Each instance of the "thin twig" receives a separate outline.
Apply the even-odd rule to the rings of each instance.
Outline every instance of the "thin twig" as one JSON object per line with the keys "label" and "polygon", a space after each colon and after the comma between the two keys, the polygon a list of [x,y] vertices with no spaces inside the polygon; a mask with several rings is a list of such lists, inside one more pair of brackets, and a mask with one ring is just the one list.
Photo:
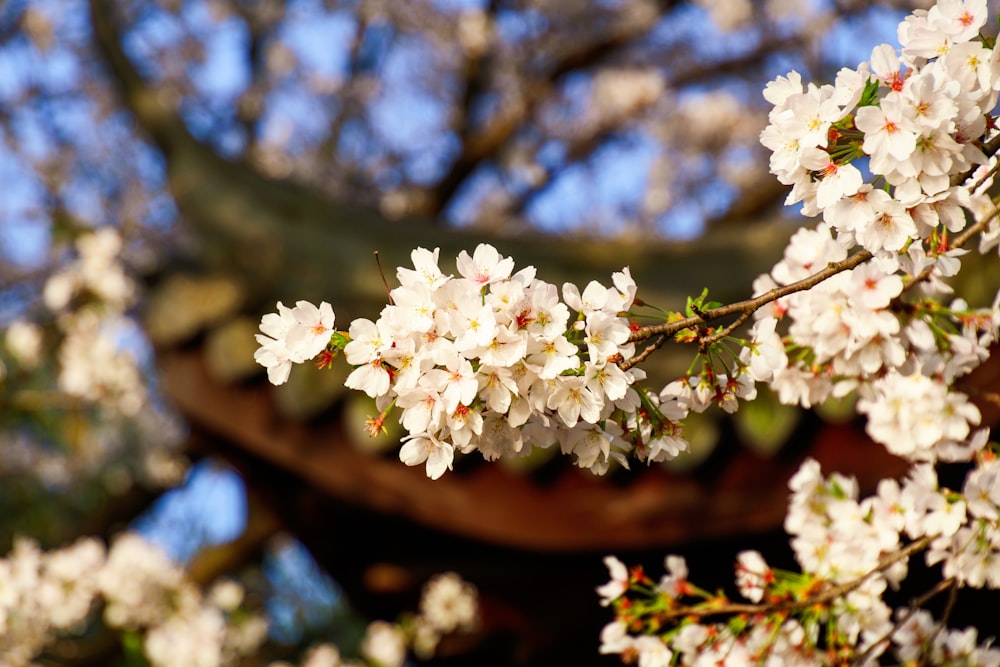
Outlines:
{"label": "thin twig", "polygon": [[[962,248],[972,237],[984,230],[989,223],[1000,215],[1000,206],[995,206],[992,212],[987,216],[971,225],[953,239],[951,246],[952,249]],[[916,285],[928,279],[933,272],[938,266],[933,263],[924,268],[921,272],[912,278],[903,288],[904,292],[910,289]],[[891,307],[895,305],[900,300],[901,295],[895,298]]]}
{"label": "thin twig", "polygon": [[650,356],[654,351],[662,346],[667,339],[667,335],[659,335],[652,343],[642,350],[642,352],[619,364],[622,371],[626,371],[636,365],[640,363]]}
{"label": "thin twig", "polygon": [[[754,312],[765,305],[785,296],[810,289],[834,275],[854,268],[873,258],[871,251],[863,250],[856,254],[838,262],[831,262],[824,269],[801,280],[770,290],[759,296],[705,311],[701,311],[690,317],[673,322],[643,327],[633,332],[628,342],[638,342],[656,335],[671,336],[679,331],[735,314],[740,312],[740,317],[736,323],[707,339],[709,343],[728,335]],[[989,215],[971,225],[953,239],[951,247],[955,249],[963,247],[972,238],[983,231],[990,222],[1000,216],[1000,206],[996,206]],[[907,288],[928,278],[935,267],[930,265],[908,283]],[[1000,150],[1000,140],[994,145],[990,142],[991,150]]]}
{"label": "thin twig", "polygon": [[864,664],[878,646],[891,639],[892,635],[901,627],[921,608],[929,601],[944,591],[950,589],[954,593],[957,583],[955,579],[949,577],[939,582],[932,588],[916,598],[912,599],[909,605],[888,631],[883,634],[879,639],[873,642],[859,655],[851,662],[856,665]]}
{"label": "thin twig", "polygon": [[633,332],[628,342],[642,341],[659,334],[671,336],[679,331],[739,313],[754,312],[765,305],[785,296],[810,289],[827,279],[839,273],[856,267],[874,257],[870,251],[865,250],[838,262],[830,262],[826,268],[804,279],[771,290],[759,296],[704,311],[700,315],[696,315],[673,322],[643,327]]}
{"label": "thin twig", "polygon": [[381,265],[379,252],[374,250],[374,255],[379,273],[385,289],[386,291],[388,302],[389,304],[393,304],[393,300],[390,289],[387,282],[386,278]]}
{"label": "thin twig", "polygon": [[702,345],[709,346],[722,339],[728,336],[736,329],[748,320],[751,316],[752,312],[748,311],[741,314],[734,322],[715,333],[707,337],[702,341]]}
{"label": "thin twig", "polygon": [[927,547],[936,536],[925,536],[912,542],[901,549],[882,558],[874,569],[856,578],[844,583],[825,587],[814,596],[772,604],[763,603],[759,604],[735,603],[716,606],[700,606],[696,607],[686,606],[663,612],[660,617],[666,620],[690,617],[703,618],[717,616],[739,615],[744,614],[752,616],[797,611],[818,605],[823,606],[858,588],[874,575],[886,570],[896,563]]}

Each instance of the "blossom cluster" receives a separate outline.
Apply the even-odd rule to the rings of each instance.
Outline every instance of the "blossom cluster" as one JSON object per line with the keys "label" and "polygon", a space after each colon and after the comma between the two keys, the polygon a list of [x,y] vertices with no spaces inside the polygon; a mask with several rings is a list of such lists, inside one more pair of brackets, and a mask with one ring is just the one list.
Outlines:
{"label": "blossom cluster", "polygon": [[120,258],[125,244],[117,230],[105,226],[78,236],[64,262],[46,279],[39,299],[6,326],[0,341],[0,377],[15,412],[54,414],[70,414],[83,418],[70,430],[81,435],[76,442],[68,442],[64,433],[46,443],[34,429],[27,438],[17,427],[18,419],[10,419],[5,430],[6,445],[0,452],[0,468],[12,472],[36,475],[52,486],[65,487],[75,477],[92,474],[103,464],[135,445],[131,432],[140,432],[141,446],[136,453],[140,463],[128,471],[129,483],[132,477],[160,486],[178,482],[187,464],[176,451],[181,433],[165,409],[149,400],[145,371],[138,358],[142,344],[138,325],[130,311],[136,303],[137,289]]}
{"label": "blossom cluster", "polygon": [[[834,84],[804,86],[796,71],[775,80],[765,88],[764,97],[775,106],[760,140],[773,151],[770,168],[782,183],[793,186],[786,203],[802,202],[805,215],[820,214],[841,237],[866,248],[891,265],[909,240],[921,238],[940,223],[953,233],[966,225],[961,207],[968,202],[968,188],[952,184],[952,177],[988,160],[978,141],[990,131],[988,117],[996,103],[996,92],[1000,87],[1000,61],[978,35],[987,18],[986,0],[943,1],[926,11],[916,11],[900,24],[898,32],[902,48],[898,51],[886,43],[874,48],[869,63],[839,71]],[[864,184],[863,168],[887,184],[889,192]]]}
{"label": "blossom cluster", "polygon": [[322,365],[340,348],[353,369],[344,384],[374,398],[381,413],[369,426],[377,433],[392,408],[400,409],[399,421],[407,431],[399,458],[409,465],[425,464],[428,475],[435,479],[451,468],[455,454],[478,451],[488,460],[525,454],[533,446],[548,447],[558,443],[564,453],[573,453],[578,465],[601,473],[633,446],[624,438],[643,438],[651,457],[673,455],[687,447],[666,423],[640,419],[640,406],[658,398],[639,394],[632,386],[645,373],[618,365],[634,355],[630,324],[626,316],[635,298],[636,286],[627,268],[612,275],[612,288],[592,280],[583,291],[568,282],[560,289],[535,277],[533,266],[515,272],[513,259],[501,256],[494,247],[481,243],[470,256],[465,250],[457,257],[458,276],[444,274],[438,266],[438,250],[417,249],[412,252],[413,267],[397,269],[398,286],[389,293],[390,301],[377,320],[354,319],[346,333],[335,331],[333,309],[325,302],[318,306],[302,300],[292,309],[278,303],[278,312],[263,315],[255,359],[268,369],[269,379],[277,385],[287,380],[291,364],[317,357]]}
{"label": "blossom cluster", "polygon": [[110,627],[142,632],[144,652],[153,667],[218,667],[237,663],[243,657],[254,653],[265,638],[267,627],[263,617],[242,610],[243,589],[234,581],[219,582],[205,596],[159,548],[132,532],[119,536],[107,552],[102,542],[86,537],[65,548],[45,552],[29,539],[18,539],[10,556],[0,560],[0,650],[4,664],[13,667],[26,666],[58,637],[86,632],[96,612],[103,602],[103,621]]}
{"label": "blossom cluster", "polygon": [[[266,617],[248,610],[242,585],[231,579],[219,579],[204,593],[164,551],[135,533],[127,532],[116,537],[109,550],[96,538],[83,538],[68,547],[45,552],[29,539],[18,539],[12,552],[0,561],[0,663],[6,667],[25,667],[60,638],[92,631],[98,611],[107,627],[140,635],[142,651],[152,667],[221,667],[238,664],[256,652],[267,637]],[[409,652],[424,658],[432,657],[444,636],[475,631],[479,626],[479,606],[477,589],[452,571],[433,576],[424,586],[417,613],[404,614],[397,622],[375,621],[368,625],[360,649],[362,661],[343,660],[337,646],[321,644],[309,651],[301,667],[358,666],[403,667]]]}
{"label": "blossom cluster", "polygon": [[[869,416],[869,434],[895,453],[915,460],[968,459],[972,452],[963,442],[980,422],[979,410],[952,386],[955,379],[980,364],[997,338],[1000,294],[990,309],[976,310],[956,299],[947,308],[939,302],[952,291],[946,280],[961,268],[960,234],[970,229],[969,218],[984,235],[980,250],[986,249],[997,228],[996,209],[988,193],[997,159],[983,150],[996,133],[993,112],[1000,87],[1000,55],[978,32],[987,19],[986,0],[947,0],[908,16],[899,26],[900,51],[885,43],[873,49],[870,61],[840,71],[834,84],[805,86],[796,71],[775,80],[765,88],[764,97],[774,105],[760,141],[772,150],[771,171],[792,189],[785,203],[800,204],[804,214],[823,218],[815,229],[800,229],[792,238],[781,261],[755,284],[757,295],[807,279],[821,269],[847,261],[851,249],[857,247],[873,259],[853,265],[806,290],[784,296],[757,317],[776,317],[788,323],[784,344],[796,354],[779,361],[765,378],[783,401],[807,407],[856,390],[861,399],[859,410]],[[911,291],[926,298],[906,300]],[[773,335],[774,325],[766,324],[766,335]]]}
{"label": "blossom cluster", "polygon": [[[915,605],[893,611],[882,594],[906,579],[911,555],[923,552],[928,567],[939,565],[943,582],[934,591],[971,587],[1000,588],[1000,499],[996,444],[991,444],[978,407],[958,387],[962,377],[986,359],[1000,329],[1000,294],[988,308],[977,309],[954,297],[947,279],[959,272],[968,241],[977,233],[983,254],[1000,244],[997,206],[989,192],[997,165],[994,109],[1000,87],[1000,57],[992,40],[979,36],[987,15],[985,0],[941,0],[929,9],[916,11],[899,25],[900,51],[886,44],[874,48],[870,61],[839,73],[833,85],[804,85],[795,71],[771,83],[763,94],[774,106],[760,141],[772,150],[771,171],[792,190],[786,201],[823,221],[793,234],[780,263],[754,283],[755,297],[766,297],[733,371],[769,385],[783,402],[811,407],[831,398],[855,394],[870,437],[915,463],[904,480],[883,479],[874,495],[860,499],[857,481],[835,473],[824,479],[816,462],[808,459],[790,481],[791,497],[785,524],[801,573],[778,571],[752,550],[738,555],[735,586],[750,604],[734,603],[687,581],[687,564],[676,555],[666,558],[667,574],[658,584],[610,556],[606,560],[612,580],[597,589],[603,605],[613,607],[617,617],[603,631],[601,649],[642,665],[768,665],[880,664],[884,657],[908,664],[1000,665],[1000,650],[978,640],[976,629],[952,630]],[[960,490],[941,487],[934,464],[939,461],[966,462],[968,473]]]}
{"label": "blossom cluster", "polygon": [[905,664],[943,664],[1000,665],[1000,649],[978,642],[976,629],[949,630],[924,611],[911,608],[893,609],[881,598],[888,586],[897,587],[907,574],[909,554],[923,548],[928,565],[944,561],[944,576],[957,579],[953,585],[1000,588],[1000,550],[997,543],[1000,502],[997,459],[992,455],[981,459],[960,493],[940,486],[932,465],[918,464],[901,484],[890,478],[880,482],[876,494],[859,500],[857,480],[835,473],[824,479],[817,462],[808,458],[789,482],[792,494],[785,524],[802,574],[773,569],[756,550],[740,552],[735,568],[735,586],[750,605],[730,602],[723,594],[705,591],[690,581],[686,560],[679,556],[666,557],[666,574],[656,584],[639,569],[628,570],[615,556],[605,558],[611,580],[597,589],[603,605],[613,607],[616,617],[601,633],[601,653],[618,653],[643,665],[774,665],[879,664],[880,657],[888,651]]}
{"label": "blossom cluster", "polygon": [[59,349],[60,371],[58,385],[67,394],[117,410],[127,415],[135,415],[147,400],[142,377],[133,355],[122,349],[120,342],[122,331],[130,326],[126,311],[135,301],[135,286],[126,274],[120,258],[123,242],[116,230],[106,227],[83,235],[75,242],[76,258],[47,279],[43,291],[43,300],[50,312],[54,313],[62,338]]}
{"label": "blossom cluster", "polygon": [[[412,269],[397,270],[398,286],[378,321],[356,320],[345,333],[335,331],[332,307],[304,302],[263,316],[257,358],[275,384],[286,381],[291,365],[341,349],[354,369],[345,383],[374,397],[381,413],[369,426],[378,431],[392,407],[408,433],[399,456],[410,465],[425,463],[433,479],[451,467],[456,452],[480,451],[488,460],[558,443],[581,466],[600,472],[629,453],[649,462],[671,458],[687,448],[681,424],[686,414],[717,405],[730,412],[757,395],[756,383],[766,382],[783,401],[808,407],[856,392],[873,438],[912,460],[968,459],[974,452],[966,441],[980,424],[979,411],[953,382],[983,361],[1000,328],[1000,294],[988,309],[975,309],[958,299],[944,307],[939,300],[952,290],[944,280],[959,271],[970,211],[977,230],[989,238],[997,224],[988,190],[995,158],[983,149],[995,133],[992,112],[1000,85],[1000,57],[977,35],[986,18],[984,1],[947,1],[908,17],[900,27],[901,51],[884,44],[873,50],[871,61],[840,72],[834,85],[805,86],[795,71],[770,83],[763,94],[774,106],[760,141],[772,150],[771,171],[792,188],[787,203],[800,203],[806,215],[823,215],[820,225],[794,233],[781,262],[755,282],[755,296],[808,281],[759,310],[748,340],[733,339],[723,328],[693,327],[675,333],[677,342],[698,342],[701,363],[656,394],[637,385],[645,375],[630,362],[636,351],[626,318],[637,288],[626,270],[615,275],[612,289],[593,281],[582,294],[573,284],[558,288],[536,279],[533,267],[514,273],[513,261],[486,244],[458,257],[459,278],[440,272],[437,251],[415,250]],[[821,268],[844,266],[809,283]],[[706,310],[689,305],[688,316]]]}
{"label": "blossom cluster", "polygon": [[[905,281],[920,273],[924,264],[912,258],[923,254],[919,244],[913,244],[902,261],[905,275],[885,271],[874,261],[835,274],[810,289],[780,298],[770,310],[760,311],[751,333],[751,344],[741,352],[749,373],[757,382],[767,382],[782,402],[811,407],[833,397],[842,397],[857,391],[859,412],[868,416],[868,434],[895,454],[914,460],[968,460],[973,452],[963,443],[980,423],[979,409],[954,387],[955,380],[983,363],[1000,329],[1000,293],[989,308],[972,308],[959,298],[944,306],[931,297],[902,302]],[[783,258],[770,274],[757,282],[758,293],[803,279],[818,267],[844,260],[847,250],[831,236],[830,228],[823,222],[812,230],[801,229],[793,236]],[[787,334],[777,332],[787,322]]]}

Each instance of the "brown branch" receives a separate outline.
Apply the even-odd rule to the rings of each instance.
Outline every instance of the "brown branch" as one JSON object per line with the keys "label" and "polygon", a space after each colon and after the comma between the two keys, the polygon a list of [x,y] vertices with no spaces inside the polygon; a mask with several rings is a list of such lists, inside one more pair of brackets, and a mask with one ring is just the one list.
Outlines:
{"label": "brown branch", "polygon": [[[432,212],[438,215],[446,207],[461,186],[483,158],[484,154],[478,154],[469,150],[476,140],[469,122],[472,110],[477,101],[489,90],[492,70],[488,65],[495,55],[485,51],[466,56],[462,69],[464,83],[461,101],[457,106],[453,121],[453,128],[458,136],[463,152],[453,164],[450,170],[433,189],[431,200]],[[491,0],[485,11],[490,20],[494,19],[498,8],[496,0]],[[515,127],[506,124],[503,128],[509,138]],[[492,144],[496,148],[504,142]]]}
{"label": "brown branch", "polygon": [[728,336],[736,329],[748,320],[753,313],[748,311],[743,313],[732,323],[723,328],[717,332],[701,340],[701,345],[707,347]]}
{"label": "brown branch", "polygon": [[[995,155],[1000,149],[1000,133],[998,135],[986,143],[982,145],[983,152],[988,156]],[[950,180],[950,185],[954,186],[962,184],[970,177],[974,170],[968,170],[968,171],[958,174],[952,176]],[[990,172],[979,180],[970,190],[978,189],[984,182],[996,169],[995,166]]]}
{"label": "brown branch", "polygon": [[950,590],[953,595],[957,587],[957,581],[953,578],[946,578],[939,582],[927,592],[913,599],[907,609],[895,623],[877,640],[871,643],[866,650],[852,660],[852,664],[857,665],[866,664],[873,652],[883,643],[890,640],[893,634],[901,627],[926,603],[945,590]]}
{"label": "brown branch", "polygon": [[542,172],[535,183],[519,194],[508,210],[516,218],[523,218],[525,210],[532,201],[549,190],[556,182],[553,177],[559,172],[565,172],[575,165],[583,165],[593,157],[595,153],[609,142],[620,136],[626,124],[636,119],[643,109],[639,108],[635,115],[623,115],[604,120],[598,124],[585,135],[577,137],[574,141],[566,143],[566,162],[547,166],[535,163]]}
{"label": "brown branch", "polygon": [[761,603],[757,604],[743,603],[735,603],[712,606],[707,605],[685,606],[659,613],[659,617],[664,620],[670,620],[693,617],[701,619],[719,616],[731,616],[742,615],[755,616],[786,612],[795,612],[815,606],[824,606],[857,589],[873,576],[888,569],[895,564],[926,548],[938,536],[934,535],[921,537],[895,552],[882,557],[874,569],[852,580],[839,584],[824,587],[815,595],[800,599],[784,601],[775,604]]}
{"label": "brown branch", "polygon": [[245,57],[250,67],[250,82],[238,101],[235,117],[238,124],[246,134],[245,154],[252,155],[257,147],[256,127],[260,119],[260,101],[264,95],[264,71],[266,67],[264,43],[268,36],[265,24],[258,16],[241,3],[233,3],[232,8],[246,24],[249,36],[247,41]]}
{"label": "brown branch", "polygon": [[650,356],[653,352],[661,347],[667,340],[667,335],[660,335],[652,343],[642,350],[642,352],[619,364],[621,370],[625,371],[640,363]]}
{"label": "brown branch", "polygon": [[162,91],[147,85],[121,45],[119,29],[112,4],[107,0],[89,0],[90,18],[95,44],[106,64],[112,72],[126,105],[140,121],[142,127],[168,158],[175,150],[175,142],[190,138],[190,134]]}
{"label": "brown branch", "polygon": [[939,622],[935,631],[925,642],[923,653],[927,653],[932,647],[935,639],[946,626],[956,603],[957,599],[958,586],[954,580],[951,580],[952,585],[948,589],[949,594]]}
{"label": "brown branch", "polygon": [[[963,247],[970,239],[984,230],[989,223],[1000,215],[1000,206],[995,206],[991,213],[968,227],[954,239],[950,245],[951,249],[958,249]],[[937,268],[936,264],[932,263],[924,268],[920,273],[910,279],[904,286],[903,291],[907,291],[916,285],[928,279]],[[894,298],[890,308],[899,304],[901,300],[902,294]]]}
{"label": "brown branch", "polygon": [[[592,66],[612,55],[652,29],[660,15],[675,4],[675,0],[661,2],[657,12],[647,21],[631,23],[609,31],[601,37],[563,55],[548,67],[544,73],[525,81],[522,87],[523,97],[519,103],[499,112],[479,134],[463,134],[462,152],[452,164],[451,168],[428,195],[428,213],[435,213],[443,210],[459,188],[480,164],[498,153],[550,95],[555,84],[568,73]],[[486,74],[477,72],[476,76],[485,80]],[[467,99],[464,104],[471,105],[473,100]]]}
{"label": "brown branch", "polygon": [[873,257],[871,252],[864,250],[841,261],[829,263],[826,268],[804,279],[771,290],[759,296],[704,311],[699,315],[688,317],[678,321],[643,327],[632,333],[628,342],[642,341],[656,335],[672,336],[680,331],[732,315],[755,311],[767,304],[785,296],[810,289],[836,274],[859,266]]}
{"label": "brown branch", "polygon": [[341,88],[341,106],[331,123],[326,138],[320,148],[320,152],[332,156],[335,152],[344,126],[351,116],[358,113],[357,95],[354,91],[358,88],[359,56],[368,25],[367,18],[363,15],[358,15],[348,54],[348,78]]}
{"label": "brown branch", "polygon": [[[705,311],[700,311],[694,315],[679,321],[643,327],[630,334],[629,342],[638,342],[656,335],[671,336],[680,331],[739,313],[740,317],[734,325],[723,329],[724,333],[705,339],[710,343],[726,335],[748,319],[749,315],[765,305],[790,294],[810,289],[832,276],[858,266],[873,258],[871,251],[863,250],[847,259],[831,263],[824,269],[799,281],[775,288],[759,296]],[[989,223],[1000,215],[1000,204],[991,213],[968,227],[954,239],[951,245],[953,249],[961,248],[975,236],[983,231]],[[983,146],[988,155],[993,155],[1000,151],[1000,134]],[[929,277],[935,267],[930,265],[908,283],[907,288]],[[952,178],[962,184],[971,174],[971,170]],[[974,187],[980,187],[988,176],[984,176]]]}
{"label": "brown branch", "polygon": [[[634,332],[630,337],[630,342],[640,341],[659,334],[672,335],[684,329],[713,321],[734,314],[752,312],[763,306],[787,295],[810,289],[834,275],[858,266],[873,258],[871,251],[863,250],[856,254],[838,262],[832,262],[824,269],[806,278],[768,291],[760,296],[705,311],[699,315],[695,315],[676,322],[644,327]],[[953,242],[952,247],[960,248],[973,236],[984,228],[1000,211],[999,206],[993,214],[971,226]]]}

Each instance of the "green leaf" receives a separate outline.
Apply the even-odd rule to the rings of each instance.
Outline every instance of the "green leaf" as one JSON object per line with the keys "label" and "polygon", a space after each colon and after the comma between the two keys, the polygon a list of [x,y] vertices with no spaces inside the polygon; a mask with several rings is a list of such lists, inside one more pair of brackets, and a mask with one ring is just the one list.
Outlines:
{"label": "green leaf", "polygon": [[707,287],[702,290],[700,295],[696,297],[692,297],[688,296],[685,311],[687,316],[691,317],[696,315],[696,310],[704,310],[705,308],[704,302],[708,294],[708,289]]}
{"label": "green leaf", "polygon": [[336,350],[343,350],[350,341],[351,340],[349,336],[346,332],[336,331],[331,334],[329,346]]}
{"label": "green leaf", "polygon": [[879,86],[879,81],[870,77],[862,93],[858,106],[871,106],[876,104],[877,94]]}

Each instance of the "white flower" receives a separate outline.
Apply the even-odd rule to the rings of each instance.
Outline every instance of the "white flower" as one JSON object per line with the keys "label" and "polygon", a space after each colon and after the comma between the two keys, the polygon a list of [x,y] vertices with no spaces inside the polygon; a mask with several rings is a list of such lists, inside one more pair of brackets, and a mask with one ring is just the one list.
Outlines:
{"label": "white flower", "polygon": [[286,337],[296,322],[291,310],[278,301],[277,305],[278,313],[266,313],[261,319],[259,327],[262,333],[256,335],[256,340],[261,346],[255,353],[255,361],[268,369],[269,380],[274,384],[282,384],[287,380],[291,365],[291,354],[286,345]]}
{"label": "white flower", "polygon": [[680,435],[675,433],[661,436],[650,440],[647,444],[647,451],[646,456],[648,462],[659,462],[674,459],[682,453],[690,449],[690,444]]}
{"label": "white flower", "polygon": [[800,74],[796,71],[791,71],[786,75],[778,77],[767,84],[764,89],[763,95],[766,100],[776,107],[783,107],[791,95],[803,94],[803,86]]}
{"label": "white flower", "polygon": [[468,351],[470,355],[474,355],[473,350],[489,346],[498,334],[498,326],[493,309],[489,304],[482,303],[477,293],[464,293],[462,298],[457,302],[457,308],[450,313],[450,330],[455,333],[455,345],[458,350],[463,353]]}
{"label": "white flower", "polygon": [[606,306],[609,310],[616,313],[621,312],[628,311],[633,304],[637,291],[637,286],[631,275],[629,267],[624,267],[621,271],[612,273],[612,282],[616,289],[617,293],[609,290],[608,299]]}
{"label": "white flower", "polygon": [[488,409],[500,414],[505,414],[510,407],[513,395],[517,395],[519,391],[511,370],[504,367],[481,366],[477,375],[479,388],[479,394],[485,402]]}
{"label": "white flower", "polygon": [[41,328],[37,325],[26,320],[18,319],[9,325],[5,334],[4,341],[8,349],[18,362],[29,368],[36,366],[41,360],[43,348],[43,337]]}
{"label": "white flower", "polygon": [[308,301],[300,300],[292,310],[292,314],[297,324],[289,331],[287,341],[293,357],[302,361],[311,359],[324,350],[330,341],[335,320],[335,315],[330,304],[324,301],[318,307]]}
{"label": "white flower", "polygon": [[638,667],[671,667],[672,663],[673,654],[661,638],[656,636],[645,635],[636,638],[632,648],[638,653]]}
{"label": "white flower", "polygon": [[402,667],[406,657],[406,643],[405,636],[401,628],[385,621],[378,620],[370,623],[367,627],[361,646],[361,653],[366,659],[375,663],[382,667]]}
{"label": "white flower", "polygon": [[980,463],[966,478],[963,493],[966,499],[968,513],[975,517],[995,521],[1000,517],[1000,462],[992,460]]}
{"label": "white flower", "polygon": [[625,397],[629,386],[633,380],[631,375],[622,371],[618,364],[603,362],[601,363],[589,363],[585,365],[585,373],[586,385],[596,396],[604,398],[610,401],[617,401]]}
{"label": "white flower", "polygon": [[245,596],[245,592],[242,585],[237,581],[230,579],[224,579],[214,583],[208,593],[208,600],[216,607],[225,612],[234,612],[242,603]]}
{"label": "white flower", "polygon": [[525,361],[533,367],[538,376],[544,379],[553,379],[567,370],[577,368],[580,363],[578,348],[561,335],[558,335],[549,340],[533,338],[527,342]]}
{"label": "white flower", "polygon": [[796,140],[802,148],[815,147],[826,147],[828,143],[828,131],[831,124],[843,118],[843,110],[833,96],[834,88],[830,86],[815,87],[811,85],[806,92],[789,96],[785,99],[784,108],[772,116],[772,123],[779,128],[783,135]]}
{"label": "white flower", "polygon": [[348,376],[344,383],[346,387],[362,391],[373,398],[385,395],[389,390],[391,383],[390,376],[381,359],[376,358],[354,369]]}
{"label": "white flower", "polygon": [[[621,346],[626,345],[630,335],[630,331],[625,321],[618,317],[602,311],[597,311],[589,314],[586,318],[586,335],[584,339],[587,345],[589,358],[593,362],[602,362],[620,353]],[[632,356],[628,353],[622,356]]]}
{"label": "white flower", "polygon": [[760,553],[754,550],[741,551],[737,556],[736,582],[741,594],[746,598],[754,602],[760,602],[767,586],[773,578],[773,573]]}
{"label": "white flower", "polygon": [[431,331],[435,325],[434,314],[436,310],[435,295],[432,288],[422,283],[417,283],[410,285],[397,287],[391,291],[392,304],[383,309],[381,318],[389,323],[389,329],[394,333],[412,332],[425,333]]}
{"label": "white flower", "polygon": [[532,284],[530,295],[530,309],[526,320],[528,332],[542,340],[551,340],[565,333],[569,316],[569,310],[566,304],[559,301],[559,292],[555,285],[535,280]]}
{"label": "white flower", "polygon": [[616,450],[625,449],[624,444],[617,436],[621,430],[613,424],[609,424],[602,428],[595,426],[581,426],[569,430],[563,434],[563,442],[562,451],[566,454],[573,453],[576,457],[576,465],[590,470],[596,474],[603,474],[607,471],[612,457],[627,467],[626,459]]}
{"label": "white flower", "polygon": [[986,0],[938,0],[928,11],[926,19],[927,23],[946,34],[957,43],[966,42],[977,37],[980,29],[985,23],[988,17],[987,5]]}
{"label": "white flower", "polygon": [[968,91],[979,89],[985,91],[990,91],[993,85],[994,75],[991,66],[992,52],[977,41],[957,44],[951,49],[945,57],[945,66],[950,77],[960,83],[963,90]]}
{"label": "white flower", "polygon": [[662,576],[658,586],[663,591],[669,596],[677,598],[681,597],[687,593],[689,588],[688,577],[689,571],[684,557],[676,555],[666,555],[664,562],[667,574]]}
{"label": "white flower", "polygon": [[[599,649],[599,653],[603,655],[608,654],[617,654],[622,653],[634,646],[635,639],[628,634],[628,628],[627,624],[621,621],[613,621],[605,626],[602,630],[600,634],[601,643]],[[606,603],[602,601],[602,605],[606,606]]]}
{"label": "white flower", "polygon": [[580,419],[590,424],[595,424],[600,418],[600,412],[603,402],[586,385],[586,378],[573,376],[559,376],[554,389],[549,395],[546,406],[550,409],[555,409],[567,427],[574,427]]}
{"label": "white flower", "polygon": [[453,571],[434,576],[423,588],[419,606],[420,613],[431,626],[441,633],[450,633],[460,630],[465,631],[474,628],[478,621],[478,598],[476,589]]}
{"label": "white flower", "polygon": [[310,648],[302,663],[302,667],[340,667],[344,664],[342,661],[339,649],[335,646],[328,644],[322,644]]}
{"label": "white flower", "polygon": [[180,591],[186,586],[183,572],[160,548],[134,533],[125,533],[116,539],[109,550],[105,566],[98,575],[98,584],[106,602],[104,613],[105,620],[111,627],[134,627],[159,624],[171,611],[171,598],[181,598]]}
{"label": "white flower", "polygon": [[298,301],[295,308],[291,309],[278,302],[278,312],[265,314],[260,321],[261,334],[255,336],[260,346],[254,355],[255,361],[267,369],[269,381],[273,384],[280,385],[287,381],[292,363],[301,363],[313,358],[327,346],[333,331],[335,317],[331,305],[323,301],[319,307],[307,301]]}
{"label": "white flower", "polygon": [[963,500],[951,501],[941,491],[928,496],[927,513],[923,518],[922,524],[924,533],[928,535],[939,535],[945,537],[950,537],[956,533],[966,520],[966,504]]}
{"label": "white flower", "polygon": [[611,578],[609,582],[601,586],[596,589],[598,594],[601,598],[600,602],[601,606],[608,606],[616,599],[623,595],[628,588],[629,576],[626,566],[615,556],[609,555],[602,560],[607,567]]}
{"label": "white flower", "polygon": [[457,259],[457,269],[462,276],[476,285],[482,286],[509,278],[514,266],[514,259],[502,257],[494,247],[488,244],[482,243],[477,246],[471,258],[465,250],[461,251]]}
{"label": "white flower", "polygon": [[874,310],[887,307],[892,299],[900,294],[903,286],[902,280],[897,274],[887,274],[879,269],[875,263],[870,262],[854,269],[850,273],[852,290],[848,296],[849,302],[863,308]]}
{"label": "white flower", "polygon": [[858,242],[871,252],[875,253],[883,249],[893,251],[901,250],[908,240],[917,236],[916,226],[911,216],[903,204],[895,200],[890,200],[881,203],[872,222],[856,232]]}
{"label": "white flower", "polygon": [[783,340],[776,330],[777,320],[772,317],[764,317],[756,322],[752,330],[752,342],[741,350],[740,362],[747,366],[752,378],[760,383],[770,381],[777,370],[784,368],[788,365],[788,361]]}
{"label": "white flower", "polygon": [[888,164],[893,160],[906,161],[916,148],[916,135],[913,124],[904,115],[904,99],[897,93],[890,93],[883,98],[879,106],[866,106],[858,109],[855,116],[855,126],[865,134],[862,148],[872,159],[872,169],[877,173],[884,173],[889,170]]}
{"label": "white flower", "polygon": [[608,302],[608,289],[596,281],[590,281],[581,295],[577,286],[571,283],[564,283],[562,291],[565,303],[571,308],[586,315],[602,310]]}
{"label": "white flower", "polygon": [[69,629],[85,620],[89,613],[98,589],[97,576],[105,561],[105,551],[103,545],[94,538],[82,538],[71,546],[48,554],[44,562],[43,575],[34,593],[43,607],[47,610],[53,626],[60,629]]}
{"label": "white flower", "polygon": [[445,283],[449,279],[440,270],[438,266],[439,249],[435,248],[432,252],[423,248],[416,248],[411,253],[411,259],[413,263],[414,269],[408,269],[401,267],[397,267],[397,279],[403,287],[423,286],[433,290]]}
{"label": "white flower", "polygon": [[491,337],[486,343],[474,348],[463,350],[463,355],[477,357],[483,365],[503,367],[511,367],[524,358],[527,347],[527,337],[523,332],[512,330],[506,326],[496,326],[491,331]]}
{"label": "white flower", "polygon": [[445,409],[449,413],[454,412],[459,405],[469,406],[474,400],[478,392],[478,380],[470,362],[456,355],[446,363],[444,369],[439,376],[443,383],[435,387],[441,391]]}
{"label": "white flower", "polygon": [[839,164],[825,151],[814,147],[804,149],[800,158],[802,166],[811,171],[817,173],[820,178],[816,193],[816,204],[822,209],[826,209],[839,201],[844,197],[853,195],[858,192],[864,182],[860,171],[851,164]]}
{"label": "white flower", "polygon": [[352,321],[348,333],[351,340],[347,344],[344,349],[345,358],[350,365],[359,366],[381,358],[382,354],[392,346],[393,341],[386,330],[383,320],[374,323],[366,319],[360,318]]}
{"label": "white flower", "polygon": [[415,466],[425,462],[427,476],[432,479],[439,479],[446,470],[451,470],[454,457],[454,448],[452,444],[442,441],[429,432],[420,434],[412,434],[403,438],[403,445],[400,450],[399,457],[402,462],[409,466]]}
{"label": "white flower", "polygon": [[876,440],[884,444],[890,452],[915,460],[935,460],[938,456],[937,448],[947,443],[964,441],[971,431],[971,426],[979,425],[980,412],[962,392],[951,391],[942,383],[921,374],[902,375],[896,372],[891,372],[872,384],[873,394],[869,397],[863,397],[858,403],[858,412],[868,415],[867,431]]}
{"label": "white flower", "polygon": [[223,651],[225,627],[225,621],[220,611],[210,607],[204,607],[192,612],[172,615],[164,623],[153,628],[147,633],[144,644],[144,650],[153,667],[218,667],[223,661]]}

